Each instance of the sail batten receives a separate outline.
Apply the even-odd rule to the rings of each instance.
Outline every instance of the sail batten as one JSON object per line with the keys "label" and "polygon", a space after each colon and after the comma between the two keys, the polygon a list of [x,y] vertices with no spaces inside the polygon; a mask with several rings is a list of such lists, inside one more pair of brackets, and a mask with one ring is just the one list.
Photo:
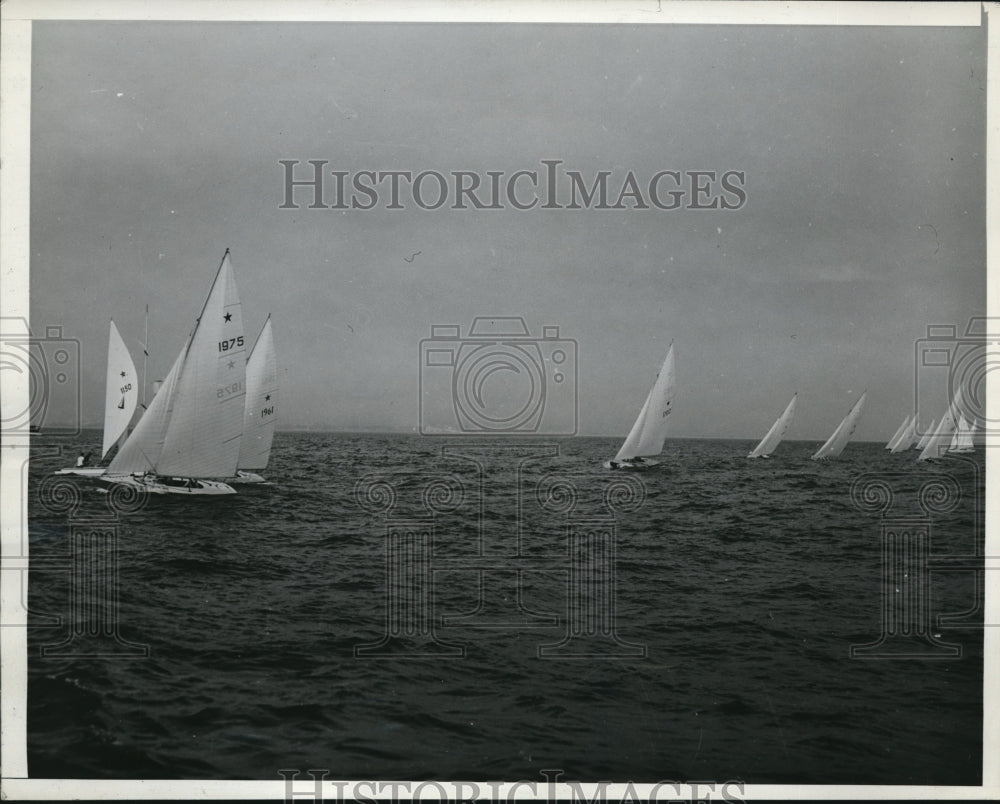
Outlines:
{"label": "sail batten", "polygon": [[791,423],[795,411],[797,396],[796,392],[784,411],[775,422],[755,449],[749,453],[748,458],[766,457],[770,455],[781,442]]}
{"label": "sail batten", "polygon": [[855,430],[863,410],[867,395],[866,390],[857,401],[829,438],[823,445],[811,458],[815,460],[838,456],[849,441]]}
{"label": "sail batten", "polygon": [[647,396],[638,416],[625,441],[614,458],[616,462],[642,456],[653,456],[661,453],[666,436],[669,416],[672,411],[675,391],[674,362],[674,351],[672,343],[655,382]]}

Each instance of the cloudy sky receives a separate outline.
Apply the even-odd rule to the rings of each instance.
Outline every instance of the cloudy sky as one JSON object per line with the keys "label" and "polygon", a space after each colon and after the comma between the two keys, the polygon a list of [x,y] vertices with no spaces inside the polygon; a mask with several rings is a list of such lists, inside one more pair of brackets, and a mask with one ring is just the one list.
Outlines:
{"label": "cloudy sky", "polygon": [[[912,404],[914,345],[930,324],[958,324],[985,313],[985,38],[983,29],[684,26],[35,22],[32,49],[31,315],[33,328],[57,324],[82,343],[84,422],[101,420],[108,319],[113,318],[138,359],[144,306],[150,305],[150,379],[164,375],[195,321],[224,250],[231,248],[250,338],[271,312],[281,370],[282,426],[416,431],[419,417],[420,343],[434,324],[460,325],[463,337],[475,316],[523,315],[533,336],[552,324],[576,344],[580,433],[625,435],[673,340],[678,388],[674,435],[759,438],[797,390],[800,404],[790,438],[825,439],[865,387],[870,403],[858,431],[860,439],[888,439]],[[283,209],[285,161],[328,160],[327,171],[395,171],[544,172],[543,159],[557,159],[589,181],[608,170],[615,193],[630,170],[642,186],[659,171],[742,171],[746,201],[736,209],[452,209],[422,210],[405,191],[403,209],[309,209],[310,190],[296,190],[300,209]],[[946,404],[943,383],[931,405]]]}

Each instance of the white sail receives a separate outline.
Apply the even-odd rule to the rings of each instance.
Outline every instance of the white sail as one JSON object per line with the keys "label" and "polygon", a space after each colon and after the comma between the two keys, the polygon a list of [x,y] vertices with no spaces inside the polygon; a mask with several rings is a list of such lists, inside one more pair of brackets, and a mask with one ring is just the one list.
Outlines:
{"label": "white sail", "polygon": [[886,444],[885,448],[891,450],[895,447],[906,431],[910,423],[910,417],[908,414],[902,423],[894,434]]}
{"label": "white sail", "polygon": [[226,477],[235,475],[243,430],[246,360],[241,308],[228,250],[227,250],[188,346],[182,369],[173,393],[172,410],[159,460],[156,465],[156,474],[188,477]]}
{"label": "white sail", "polygon": [[936,459],[942,457],[946,451],[956,428],[956,420],[953,412],[950,408],[941,419],[936,429],[919,455],[918,460]]}
{"label": "white sail", "polygon": [[112,319],[110,327],[108,350],[103,443],[101,457],[105,456],[126,430],[137,406],[139,387],[135,366],[128,349]]}
{"label": "white sail", "polygon": [[176,359],[166,378],[162,381],[160,390],[153,399],[128,438],[122,445],[106,471],[109,475],[154,472],[162,450],[165,435],[170,418],[172,399],[188,348],[186,344]]}
{"label": "white sail", "polygon": [[671,345],[657,378],[644,403],[638,417],[622,446],[614,458],[615,462],[641,456],[651,456],[659,454],[662,450],[666,435],[668,418],[671,413],[675,391],[674,366],[674,353]]}
{"label": "white sail", "polygon": [[935,432],[936,424],[935,420],[932,419],[931,423],[927,430],[919,439],[915,445],[915,449],[923,449],[928,443]]}
{"label": "white sail", "polygon": [[239,469],[263,469],[268,465],[276,419],[277,379],[276,356],[270,316],[268,316],[252,350],[246,366],[246,390],[243,434],[238,463]]}
{"label": "white sail", "polygon": [[824,445],[812,456],[813,461],[830,457],[835,457],[841,453],[853,434],[862,413],[867,396],[866,390],[857,401],[850,411]]}
{"label": "white sail", "polygon": [[973,429],[964,417],[960,416],[957,428],[952,440],[949,451],[954,452],[961,453],[974,451],[973,434]]}
{"label": "white sail", "polygon": [[890,452],[895,453],[904,451],[913,446],[916,436],[915,432],[917,424],[915,415],[909,421],[907,428],[897,440]]}
{"label": "white sail", "polygon": [[788,404],[786,408],[754,450],[749,453],[748,458],[768,457],[780,443],[792,421],[795,409],[797,397],[797,392]]}

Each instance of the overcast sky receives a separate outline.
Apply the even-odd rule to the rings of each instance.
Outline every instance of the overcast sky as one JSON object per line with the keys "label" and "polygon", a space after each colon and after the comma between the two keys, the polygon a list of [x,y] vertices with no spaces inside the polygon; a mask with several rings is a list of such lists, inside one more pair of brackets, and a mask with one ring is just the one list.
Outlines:
{"label": "overcast sky", "polygon": [[[139,363],[144,304],[150,304],[151,379],[165,374],[197,317],[224,249],[231,249],[250,339],[271,312],[281,372],[281,427],[417,430],[420,346],[433,324],[469,325],[475,316],[523,315],[533,336],[550,324],[578,343],[580,433],[625,435],[672,341],[676,350],[677,393],[673,435],[760,438],[797,390],[800,402],[789,438],[826,438],[865,387],[870,397],[857,437],[887,440],[912,405],[914,346],[929,324],[954,323],[985,313],[985,37],[982,28],[898,28],[35,22],[33,38],[31,280],[32,328],[58,324],[82,342],[84,422],[101,421],[108,318],[113,317]],[[327,159],[327,170],[374,171],[543,171],[542,159],[558,159],[590,180],[608,170],[615,193],[630,170],[643,186],[657,171],[742,171],[746,201],[736,209],[420,209],[404,191],[404,209],[309,209],[310,191],[296,190],[300,210],[280,209],[285,193],[282,159]],[[933,406],[945,406],[944,384]]]}

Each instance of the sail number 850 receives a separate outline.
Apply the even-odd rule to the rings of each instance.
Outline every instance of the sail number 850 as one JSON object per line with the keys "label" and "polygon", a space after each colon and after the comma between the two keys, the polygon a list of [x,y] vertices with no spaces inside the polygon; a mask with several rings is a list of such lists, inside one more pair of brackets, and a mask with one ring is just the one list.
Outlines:
{"label": "sail number 850", "polygon": [[225,352],[236,348],[240,348],[244,346],[244,336],[237,336],[239,337],[232,338],[218,342],[218,348],[219,352]]}

